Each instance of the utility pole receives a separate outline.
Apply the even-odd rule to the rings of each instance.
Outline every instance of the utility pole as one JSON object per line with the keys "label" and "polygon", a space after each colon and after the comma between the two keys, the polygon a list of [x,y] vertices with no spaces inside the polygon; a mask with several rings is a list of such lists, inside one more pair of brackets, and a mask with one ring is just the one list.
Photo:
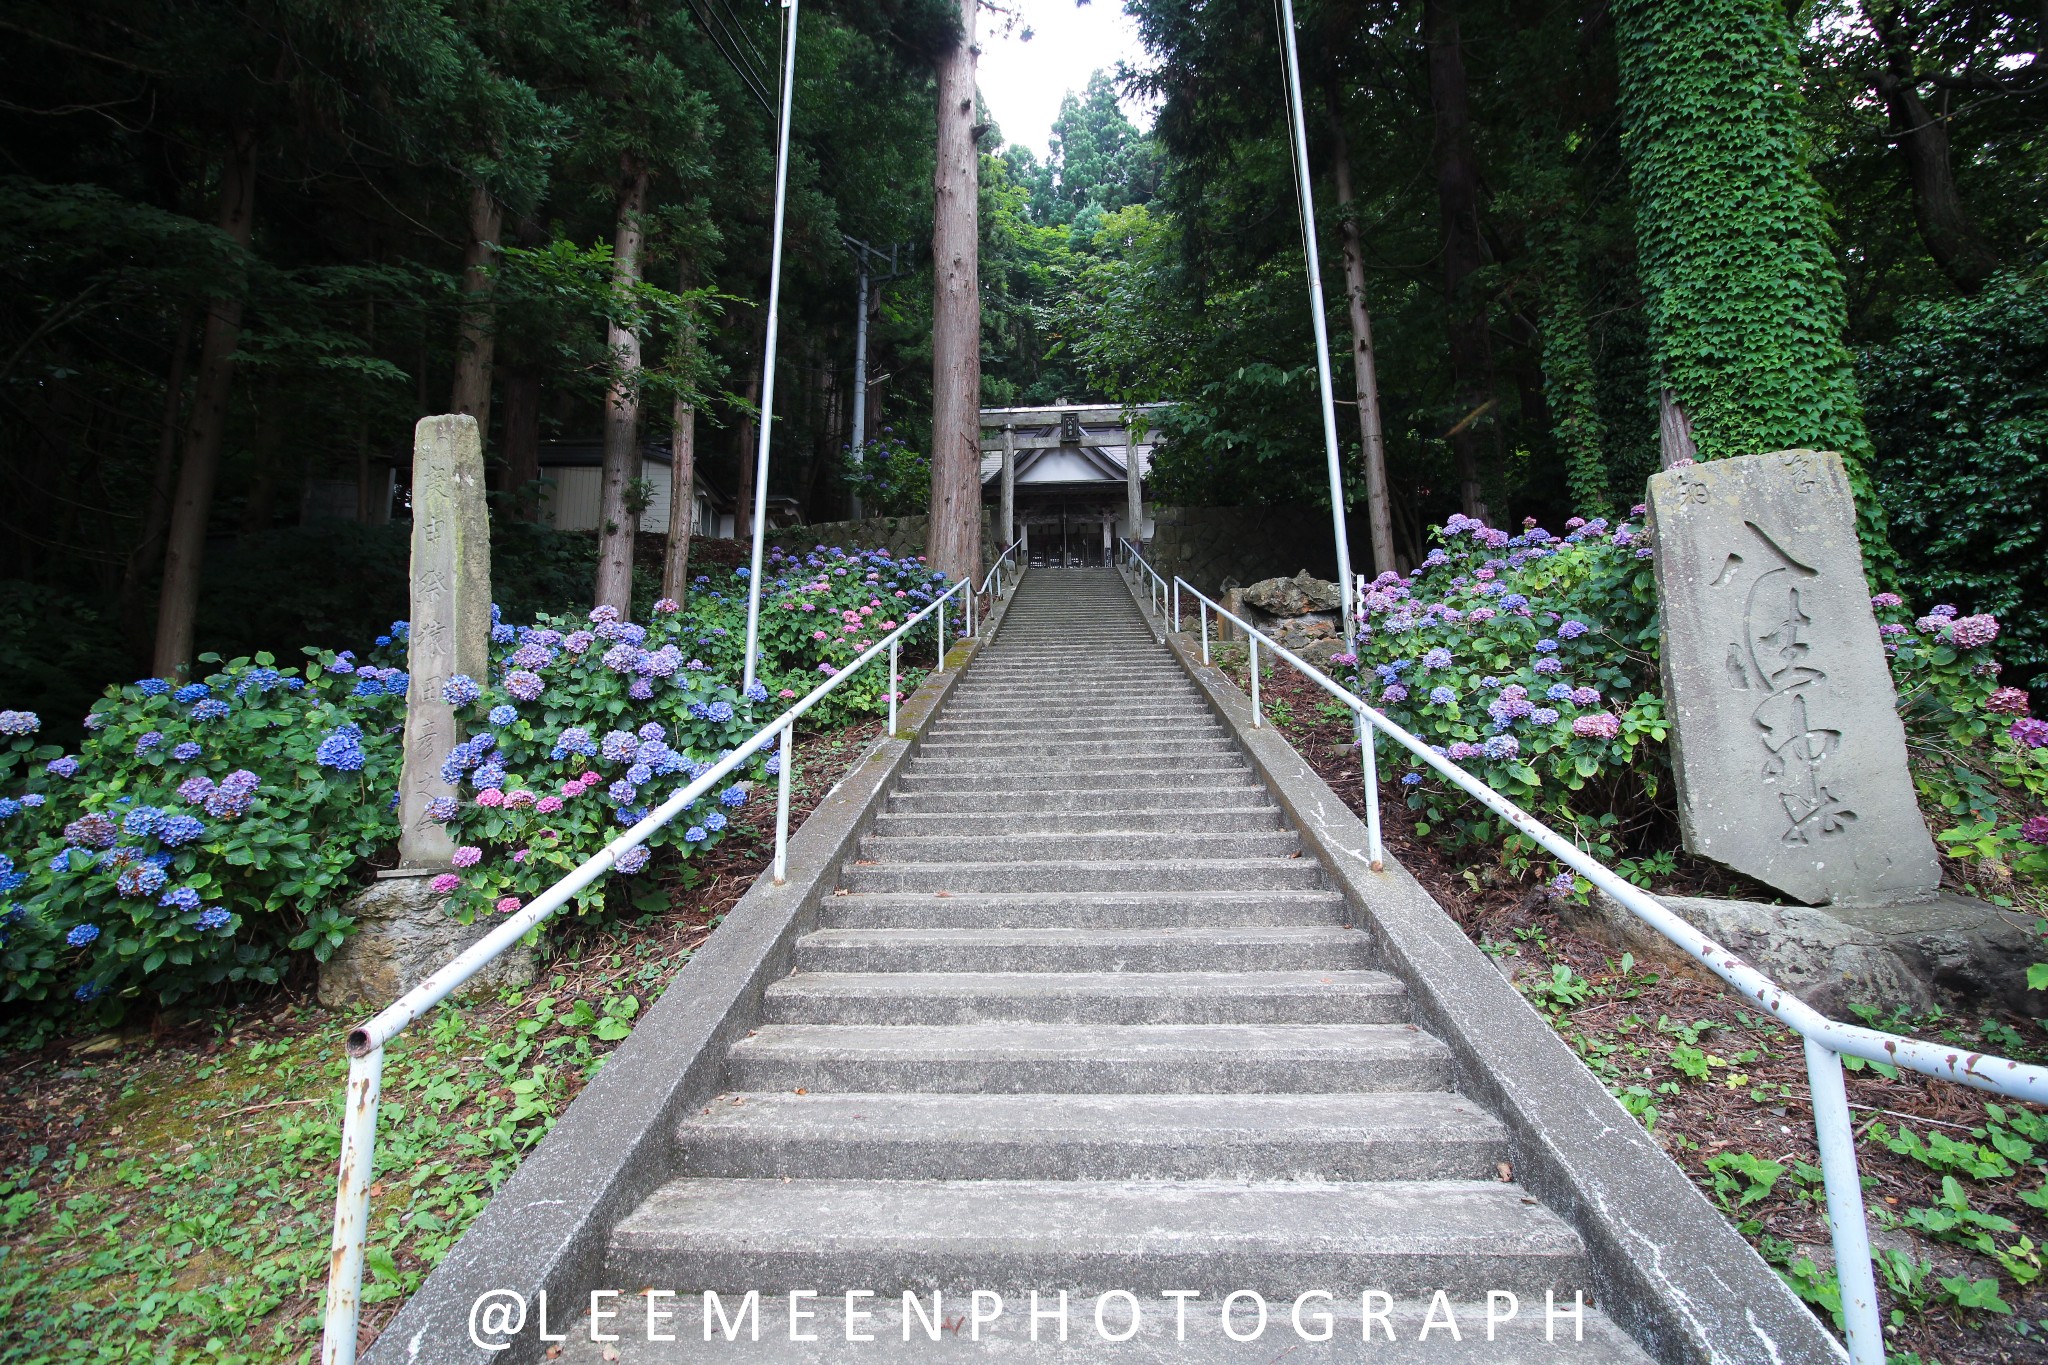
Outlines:
{"label": "utility pole", "polygon": [[[883,259],[881,251],[866,241],[841,233],[843,244],[854,254],[857,274],[857,308],[853,386],[854,394],[851,441],[851,459],[856,465],[863,462],[866,428],[868,314],[870,310],[870,290],[909,273],[907,265],[899,264],[899,258],[914,251],[914,243],[893,244],[889,247],[886,273],[877,273],[877,267]],[[857,489],[851,495],[851,516],[857,520],[864,514]]]}

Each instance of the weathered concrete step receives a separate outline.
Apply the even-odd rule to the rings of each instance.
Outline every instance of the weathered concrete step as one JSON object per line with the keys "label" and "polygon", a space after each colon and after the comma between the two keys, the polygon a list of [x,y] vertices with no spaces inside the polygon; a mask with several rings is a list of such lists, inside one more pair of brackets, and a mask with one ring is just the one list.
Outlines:
{"label": "weathered concrete step", "polygon": [[920,758],[988,759],[1013,757],[1060,759],[1124,754],[1169,757],[1242,752],[1233,738],[1226,735],[1183,735],[1170,733],[1122,731],[1081,738],[1062,739],[1030,736],[995,739],[932,737],[919,747]]}
{"label": "weathered concrete step", "polygon": [[938,863],[851,863],[844,868],[841,885],[850,893],[928,892],[1064,892],[1140,890],[1260,890],[1322,886],[1320,866],[1310,858],[1248,857],[1244,858],[1183,858],[1170,861],[1133,859],[1090,861],[1053,860],[966,864]]}
{"label": "weathered concrete step", "polygon": [[1583,1246],[1569,1227],[1513,1184],[1439,1181],[1343,1184],[1187,1182],[907,1182],[682,1179],[661,1187],[613,1230],[605,1283],[670,1285],[728,1291],[861,1287],[892,1295],[904,1288],[963,1286],[999,1291],[1031,1288],[1086,1293],[1191,1289],[1218,1295],[1248,1290],[1290,1302],[1306,1287],[1371,1285],[1399,1295],[1479,1296],[1500,1289],[1541,1300],[1544,1292],[1585,1290],[1588,1276]]}
{"label": "weathered concrete step", "polygon": [[1003,790],[981,790],[914,788],[893,791],[887,804],[890,812],[976,813],[1031,812],[1066,813],[1097,813],[1120,810],[1147,811],[1203,810],[1269,802],[1265,791],[1248,772],[1238,782],[1211,782],[1198,787],[1166,787],[1128,786],[1092,788],[1065,786],[1049,788],[1025,787]]}
{"label": "weathered concrete step", "polygon": [[797,944],[795,970],[826,972],[975,972],[1344,970],[1371,968],[1372,943],[1368,935],[1358,929],[1334,926],[1270,926],[1242,928],[1077,929],[1073,928],[821,929],[804,936]]}
{"label": "weathered concrete step", "polygon": [[999,1022],[1118,1025],[1153,1024],[1308,1024],[1407,1023],[1410,1017],[1405,987],[1393,976],[1369,972],[1301,972],[861,973],[799,973],[772,984],[766,993],[763,1022],[782,1024],[945,1025]]}
{"label": "weathered concrete step", "polygon": [[[717,1338],[706,1336],[704,1299],[687,1293],[660,1305],[675,1312],[656,1329],[674,1342],[647,1340],[640,1299],[620,1298],[621,1317],[606,1320],[602,1330],[621,1336],[617,1344],[593,1341],[587,1317],[569,1326],[558,1365],[696,1365],[710,1357],[753,1365],[935,1365],[995,1359],[1005,1365],[1321,1365],[1519,1365],[1651,1365],[1650,1360],[1606,1315],[1589,1306],[1575,1329],[1570,1291],[1557,1298],[1557,1319],[1547,1327],[1542,1293],[1518,1298],[1513,1319],[1496,1323],[1489,1341],[1487,1301],[1402,1300],[1368,1324],[1353,1286],[1332,1286],[1333,1301],[1310,1298],[1303,1305],[1299,1332],[1293,1324],[1294,1291],[1271,1299],[1263,1329],[1251,1300],[1235,1303],[1231,1339],[1222,1328],[1219,1294],[1188,1301],[1184,1322],[1176,1313],[1177,1300],[1142,1295],[1135,1334],[1120,1342],[1132,1322],[1124,1299],[1108,1298],[1099,1331],[1094,1297],[1073,1296],[1068,1303],[1068,1337],[1061,1341],[1056,1317],[1046,1316],[1033,1339],[1028,1294],[982,1300],[983,1324],[971,1326],[973,1285],[919,1296],[915,1311],[895,1292],[857,1301],[862,1314],[849,1319],[837,1290],[799,1303],[804,1316],[791,1323],[788,1296],[765,1295],[758,1305],[759,1340],[752,1333],[753,1318],[730,1340],[721,1325],[738,1318],[738,1302],[729,1294],[712,1317]],[[1059,1300],[1048,1292],[1042,1311],[1055,1314]],[[1510,1311],[1503,1299],[1493,1306],[1496,1319]],[[1444,1325],[1446,1315],[1460,1330],[1454,1339]]]}
{"label": "weathered concrete step", "polygon": [[1009,701],[1000,704],[947,706],[938,724],[949,726],[999,728],[1012,732],[1019,727],[1080,727],[1095,728],[1109,726],[1151,727],[1180,724],[1210,725],[1217,720],[1213,712],[1192,704],[1181,706],[1163,700],[1135,703],[1125,706],[1103,703],[1076,703],[1042,707]]}
{"label": "weathered concrete step", "polygon": [[[1015,755],[1002,757],[1000,765],[1005,772],[1021,775],[1043,775],[1094,771],[1118,767],[1142,755],[1141,769],[1157,777],[1171,771],[1177,778],[1206,771],[1249,771],[1249,762],[1240,751],[1227,752],[1204,749],[1181,752],[1160,752],[1158,748],[1138,742],[1124,752],[1106,747],[1097,752],[1054,755]],[[993,762],[990,758],[958,757],[921,751],[912,760],[906,772],[919,774],[970,774],[986,770]]]}
{"label": "weathered concrete step", "polygon": [[1408,1024],[1308,1025],[1134,1025],[1124,1026],[1004,1023],[957,1025],[766,1025],[735,1044],[727,1059],[732,1086],[742,1090],[897,1091],[968,1093],[1294,1093],[1449,1089],[1452,1083],[1451,1054],[1439,1040]]}
{"label": "weathered concrete step", "polygon": [[898,793],[951,792],[1102,792],[1116,790],[1155,790],[1164,779],[1183,785],[1178,788],[1190,794],[1239,790],[1256,784],[1249,762],[1240,761],[1222,765],[1176,767],[1169,773],[1137,767],[1024,771],[1006,763],[993,772],[986,767],[920,769],[914,759],[898,780]]}
{"label": "weathered concrete step", "polygon": [[964,866],[1007,863],[1152,859],[1162,860],[1287,857],[1301,849],[1299,837],[1292,829],[1263,831],[1178,833],[1136,832],[1080,833],[1026,833],[968,836],[876,834],[861,839],[860,859],[884,863],[947,863]]}
{"label": "weathered concrete step", "polygon": [[1278,1181],[1489,1180],[1507,1157],[1507,1132],[1494,1118],[1463,1097],[1441,1092],[1290,1095],[1096,1095],[795,1094],[758,1092],[722,1095],[679,1125],[680,1173],[698,1177],[935,1180],[1173,1180]]}
{"label": "weathered concrete step", "polygon": [[1191,891],[1172,892],[998,893],[968,895],[838,895],[827,897],[820,910],[821,928],[933,928],[1045,929],[1252,928],[1292,926],[1339,926],[1351,922],[1355,915],[1341,893],[1314,890],[1262,891],[1241,892]]}
{"label": "weathered concrete step", "polygon": [[1133,732],[1157,733],[1178,731],[1205,737],[1230,733],[1213,714],[1190,706],[1178,711],[1151,710],[1147,712],[1102,716],[1075,713],[1057,716],[1022,712],[1000,719],[994,713],[981,713],[954,718],[950,714],[935,723],[928,732],[931,738],[1011,738],[1023,733],[1048,739],[1085,738]]}
{"label": "weathered concrete step", "polygon": [[1278,806],[1260,805],[1182,807],[1147,810],[1111,809],[1094,812],[1026,812],[972,813],[953,811],[925,813],[884,813],[875,824],[877,836],[994,836],[1039,833],[1070,835],[1115,832],[1216,833],[1232,831],[1264,831],[1280,829],[1284,820]]}

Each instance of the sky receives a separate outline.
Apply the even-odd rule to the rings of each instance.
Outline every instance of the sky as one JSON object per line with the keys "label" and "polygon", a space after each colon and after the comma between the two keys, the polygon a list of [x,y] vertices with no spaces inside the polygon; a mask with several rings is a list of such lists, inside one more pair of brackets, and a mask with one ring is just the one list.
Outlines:
{"label": "sky", "polygon": [[[1006,37],[1000,17],[984,12],[978,21],[981,50],[978,66],[979,90],[1006,143],[1028,146],[1042,161],[1047,154],[1050,130],[1066,92],[1082,92],[1095,69],[1113,71],[1120,60],[1142,66],[1144,53],[1133,23],[1123,12],[1120,0],[1097,0],[1080,7],[1072,0],[1014,0],[1022,19]],[[1142,128],[1150,125],[1150,114],[1126,98],[1123,112]],[[1027,26],[1034,34],[1028,42],[1020,36]]]}

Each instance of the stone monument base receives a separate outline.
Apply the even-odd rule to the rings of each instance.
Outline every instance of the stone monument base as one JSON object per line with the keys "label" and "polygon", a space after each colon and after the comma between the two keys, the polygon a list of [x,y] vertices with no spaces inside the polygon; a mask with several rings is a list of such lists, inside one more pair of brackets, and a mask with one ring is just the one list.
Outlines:
{"label": "stone monument base", "polygon": [[[1963,1009],[2004,1008],[2032,1017],[2048,1016],[2048,994],[2027,989],[2028,965],[2042,957],[2042,942],[2031,932],[2032,917],[1959,895],[1939,893],[1926,900],[1873,907],[1813,907],[1685,897],[1658,897],[1662,904],[1822,1012],[1853,1023],[1847,1006],[1857,1003],[1922,1012],[1934,1005]],[[1566,921],[1642,959],[1664,965],[1691,964],[1691,960],[1615,901],[1595,891],[1592,904],[1565,903]]]}
{"label": "stone monument base", "polygon": [[[487,922],[464,925],[445,910],[448,897],[431,890],[431,873],[384,875],[351,900],[347,911],[357,918],[356,929],[319,971],[318,1000],[328,1008],[384,1008],[446,963],[492,928]],[[531,984],[536,974],[532,951],[524,945],[513,945],[471,979],[472,987],[493,988]]]}

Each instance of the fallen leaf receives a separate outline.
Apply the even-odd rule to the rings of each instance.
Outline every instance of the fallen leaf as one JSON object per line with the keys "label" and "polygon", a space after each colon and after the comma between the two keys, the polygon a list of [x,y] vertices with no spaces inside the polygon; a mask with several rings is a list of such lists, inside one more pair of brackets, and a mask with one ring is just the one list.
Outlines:
{"label": "fallen leaf", "polygon": [[1513,1175],[1511,1163],[1503,1161],[1497,1164],[1497,1169],[1500,1181],[1504,1183],[1512,1183]]}

